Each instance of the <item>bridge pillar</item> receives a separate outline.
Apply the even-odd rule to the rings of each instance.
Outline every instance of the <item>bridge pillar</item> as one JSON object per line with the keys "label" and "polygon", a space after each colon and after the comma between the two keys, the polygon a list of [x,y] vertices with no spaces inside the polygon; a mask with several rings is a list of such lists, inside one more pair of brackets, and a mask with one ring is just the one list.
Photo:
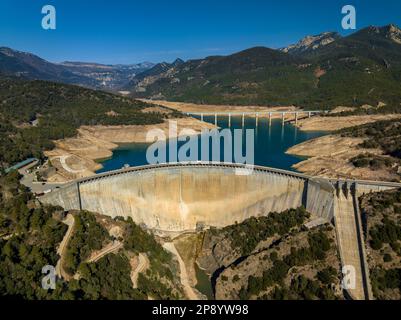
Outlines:
{"label": "bridge pillar", "polygon": [[244,127],[245,123],[245,115],[243,112],[242,117],[242,127]]}
{"label": "bridge pillar", "polygon": [[231,127],[231,113],[229,113],[228,116],[228,126]]}
{"label": "bridge pillar", "polygon": [[298,125],[298,112],[296,112],[295,115],[295,124]]}
{"label": "bridge pillar", "polygon": [[273,113],[269,112],[269,124],[271,127],[272,118],[272,114]]}
{"label": "bridge pillar", "polygon": [[217,126],[218,122],[217,117],[217,113],[215,113],[215,126]]}
{"label": "bridge pillar", "polygon": [[202,112],[201,114],[201,121],[205,120],[204,119],[204,116]]}
{"label": "bridge pillar", "polygon": [[308,113],[308,118],[311,118],[312,114],[312,112],[310,110]]}
{"label": "bridge pillar", "polygon": [[255,116],[256,128],[258,125],[258,123],[259,113],[256,113]]}
{"label": "bridge pillar", "polygon": [[282,125],[284,125],[285,121],[285,112],[282,112]]}

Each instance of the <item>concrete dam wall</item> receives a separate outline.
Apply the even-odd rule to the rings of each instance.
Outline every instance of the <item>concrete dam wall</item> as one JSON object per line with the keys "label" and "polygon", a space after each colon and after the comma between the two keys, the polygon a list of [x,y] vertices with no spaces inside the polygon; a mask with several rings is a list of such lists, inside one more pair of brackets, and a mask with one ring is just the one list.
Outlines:
{"label": "concrete dam wall", "polygon": [[194,231],[200,226],[224,227],[254,216],[262,216],[274,211],[279,212],[303,205],[312,215],[312,220],[319,224],[334,221],[337,237],[337,244],[343,267],[352,267],[355,271],[355,287],[345,289],[352,299],[370,299],[372,296],[359,208],[358,199],[362,194],[400,188],[401,184],[384,182],[327,179],[310,177],[302,174],[264,167],[255,167],[251,175],[238,175],[237,169],[244,169],[241,165],[193,163],[191,164],[170,164],[129,168],[100,174],[75,181],[51,192],[40,198],[43,203],[62,206],[66,210],[86,210],[110,216],[132,217],[134,221],[156,231],[179,233],[186,231]]}
{"label": "concrete dam wall", "polygon": [[311,180],[302,175],[279,170],[255,169],[251,175],[236,175],[236,166],[221,165],[211,166],[195,165],[191,166],[171,165],[169,166],[151,166],[140,169],[133,168],[99,175],[94,177],[77,181],[43,196],[40,201],[48,204],[59,205],[67,210],[78,209],[96,212],[113,217],[119,216],[126,217],[130,216],[137,224],[145,224],[148,228],[164,231],[178,232],[194,230],[200,225],[222,227],[242,221],[250,217],[264,215],[274,211],[280,212],[290,208],[296,208],[303,205],[313,214],[330,219],[332,215],[332,196],[334,188],[317,180]]}

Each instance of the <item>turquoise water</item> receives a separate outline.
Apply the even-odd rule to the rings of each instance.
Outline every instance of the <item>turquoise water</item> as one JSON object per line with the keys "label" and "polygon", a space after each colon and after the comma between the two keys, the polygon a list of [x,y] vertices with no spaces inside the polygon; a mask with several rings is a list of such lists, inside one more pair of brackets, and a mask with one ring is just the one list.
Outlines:
{"label": "turquoise water", "polygon": [[[246,118],[245,121],[244,129],[255,129],[255,153],[254,164],[259,165],[294,171],[291,167],[302,160],[302,158],[285,154],[286,150],[291,147],[302,142],[324,135],[326,132],[303,132],[291,124],[287,123],[282,125],[280,118],[273,120],[270,127],[267,119],[259,119],[257,127],[255,118]],[[104,167],[97,173],[106,172],[112,170],[120,169],[126,164],[132,166],[136,166],[148,164],[146,157],[147,144],[128,144],[121,146],[113,151],[112,157],[101,162]],[[242,128],[242,117],[236,117],[231,119],[231,130]],[[228,128],[228,117],[219,117],[218,122],[218,126],[222,128]],[[204,117],[204,121],[214,123],[214,116],[209,117]],[[245,143],[245,138],[242,142]],[[245,153],[245,147],[243,149]]]}

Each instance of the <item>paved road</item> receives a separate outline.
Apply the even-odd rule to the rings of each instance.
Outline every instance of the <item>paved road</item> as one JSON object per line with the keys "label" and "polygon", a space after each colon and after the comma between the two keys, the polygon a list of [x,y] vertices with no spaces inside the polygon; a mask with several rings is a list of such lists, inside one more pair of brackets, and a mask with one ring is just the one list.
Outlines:
{"label": "paved road", "polygon": [[46,191],[55,189],[64,185],[66,183],[51,183],[45,182],[47,183],[40,182],[36,182],[34,181],[35,177],[35,173],[28,173],[25,171],[20,171],[20,172],[23,176],[21,180],[20,179],[21,184],[22,184],[30,189],[32,193],[39,194],[43,193]]}
{"label": "paved road", "polygon": [[29,188],[33,193],[38,194],[44,193],[46,191],[55,189],[55,188],[63,186],[66,183],[56,183],[40,182],[36,182],[36,172],[34,168],[31,173],[27,170],[31,169],[38,165],[38,161],[35,161],[27,166],[17,171],[22,175],[22,179],[20,180],[21,184],[22,184]]}
{"label": "paved road", "polygon": [[72,278],[71,277],[68,273],[66,273],[63,267],[66,251],[68,244],[69,241],[73,233],[74,223],[75,225],[75,220],[72,214],[68,214],[66,218],[63,222],[64,223],[68,226],[68,229],[63,239],[60,244],[58,249],[57,252],[59,254],[60,258],[57,263],[56,268],[56,273],[58,276],[63,278],[68,281]]}

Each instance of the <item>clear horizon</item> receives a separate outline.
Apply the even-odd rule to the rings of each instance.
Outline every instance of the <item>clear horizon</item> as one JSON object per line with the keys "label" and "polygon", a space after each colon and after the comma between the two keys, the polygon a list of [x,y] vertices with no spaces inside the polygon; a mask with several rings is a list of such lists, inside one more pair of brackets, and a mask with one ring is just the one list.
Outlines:
{"label": "clear horizon", "polygon": [[[307,35],[314,35],[331,30],[346,35],[370,25],[384,26],[391,23],[401,26],[401,2],[386,0],[380,2],[369,0],[346,1],[336,0],[326,3],[316,0],[312,0],[302,4],[295,0],[271,1],[266,0],[234,1],[223,0],[215,3],[209,0],[192,2],[176,0],[168,1],[157,0],[146,3],[139,1],[111,1],[100,0],[94,5],[90,3],[82,3],[77,0],[55,0],[51,1],[3,0],[0,6],[0,46],[9,47],[16,50],[32,53],[52,62],[75,61],[108,64],[133,64],[147,61],[155,63],[164,61],[171,62],[177,58],[185,60],[204,58],[213,55],[226,55],[256,46],[269,47],[275,49],[295,43]],[[345,31],[341,28],[341,7],[347,4],[353,4],[357,10],[357,30]],[[41,8],[47,4],[55,5],[57,12],[57,30],[42,30],[41,25]],[[17,6],[24,9],[14,10]]]}

